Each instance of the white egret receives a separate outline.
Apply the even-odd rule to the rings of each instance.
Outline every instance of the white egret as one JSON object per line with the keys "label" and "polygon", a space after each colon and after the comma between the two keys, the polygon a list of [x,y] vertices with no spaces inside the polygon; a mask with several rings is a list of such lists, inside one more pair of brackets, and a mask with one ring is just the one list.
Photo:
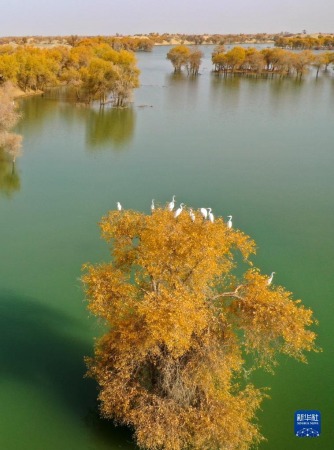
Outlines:
{"label": "white egret", "polygon": [[208,218],[207,217],[208,213],[206,208],[200,208],[199,210],[202,215],[204,220]]}
{"label": "white egret", "polygon": [[181,213],[183,209],[184,203],[181,203],[179,208],[175,211],[174,217],[177,218]]}
{"label": "white egret", "polygon": [[272,283],[275,272],[272,272],[270,276],[267,280],[267,284],[268,286]]}
{"label": "white egret", "polygon": [[175,204],[175,195],[173,195],[173,199],[172,200],[169,204],[168,207],[169,211],[173,211]]}
{"label": "white egret", "polygon": [[193,223],[195,220],[195,215],[192,209],[190,208],[189,214],[192,221]]}
{"label": "white egret", "polygon": [[151,209],[152,214],[155,209],[154,200],[154,199],[152,199],[151,208]]}
{"label": "white egret", "polygon": [[232,215],[230,215],[226,217],[230,218],[229,219],[227,223],[228,228],[230,228],[231,230],[232,226]]}
{"label": "white egret", "polygon": [[211,211],[212,211],[212,208],[208,208],[208,218],[212,224],[214,221],[214,216]]}
{"label": "white egret", "polygon": [[122,209],[122,204],[121,206],[120,202],[117,202],[117,207],[118,211],[121,211]]}

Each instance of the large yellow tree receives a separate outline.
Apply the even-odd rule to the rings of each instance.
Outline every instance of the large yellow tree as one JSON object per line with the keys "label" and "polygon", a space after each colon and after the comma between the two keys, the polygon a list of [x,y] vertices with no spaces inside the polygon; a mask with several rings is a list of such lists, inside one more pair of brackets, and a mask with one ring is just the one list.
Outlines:
{"label": "large yellow tree", "polygon": [[150,216],[134,211],[112,211],[100,223],[103,238],[111,245],[111,261],[98,265],[85,265],[84,281],[90,311],[105,321],[108,331],[96,342],[94,358],[87,358],[88,374],[96,379],[100,388],[99,399],[103,416],[133,427],[138,445],[145,448],[174,450],[187,449],[209,450],[214,449],[245,450],[261,441],[262,437],[255,420],[257,411],[265,394],[247,381],[244,374],[257,367],[263,367],[270,370],[276,363],[277,354],[283,353],[304,362],[304,351],[315,350],[315,333],[308,328],[313,324],[312,313],[282,287],[271,284],[269,278],[253,267],[249,259],[255,251],[255,244],[249,237],[220,218],[214,221],[204,220],[199,212],[189,214],[184,208],[178,217],[167,208],[156,208]]}
{"label": "large yellow tree", "polygon": [[177,73],[177,72],[181,72],[182,68],[186,66],[187,65],[190,54],[191,53],[190,48],[185,45],[181,44],[183,45],[178,45],[174,47],[167,53],[167,57],[171,62],[174,68],[174,72]]}

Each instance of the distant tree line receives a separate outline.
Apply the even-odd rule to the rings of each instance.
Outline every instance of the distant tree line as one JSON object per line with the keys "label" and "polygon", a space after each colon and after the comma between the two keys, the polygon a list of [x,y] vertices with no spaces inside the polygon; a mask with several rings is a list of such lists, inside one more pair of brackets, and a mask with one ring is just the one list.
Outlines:
{"label": "distant tree line", "polygon": [[214,72],[225,75],[230,74],[237,74],[257,76],[273,76],[277,75],[281,77],[295,75],[301,78],[308,68],[313,65],[317,70],[317,76],[321,68],[327,70],[328,66],[334,62],[334,52],[327,52],[315,54],[309,50],[305,50],[298,52],[294,52],[277,48],[269,48],[258,50],[255,48],[245,48],[237,46],[226,52],[224,46],[217,46],[212,54],[212,62],[214,65]]}
{"label": "distant tree line", "polygon": [[142,37],[120,36],[119,35],[113,36],[103,36],[93,37],[85,36],[72,35],[68,36],[35,36],[13,37],[0,37],[0,45],[14,45],[36,46],[47,48],[51,46],[74,46],[81,45],[83,41],[89,40],[98,43],[106,43],[116,50],[141,51],[151,51],[154,45],[154,41],[147,36]]}
{"label": "distant tree line", "polygon": [[330,50],[334,49],[334,35],[323,35],[319,34],[318,37],[308,36],[310,35],[302,36],[301,35],[295,36],[275,36],[275,46],[287,49],[302,50],[309,49],[313,49],[317,50],[322,49],[326,49]]}
{"label": "distant tree line", "polygon": [[134,53],[123,49],[115,50],[110,43],[101,42],[97,39],[84,39],[76,42],[72,47],[59,46],[51,48],[39,48],[31,46],[19,46],[3,45],[0,49],[0,84],[10,81],[24,91],[43,91],[47,88],[59,85],[71,86],[78,101],[88,102],[99,100],[101,105],[109,101],[116,106],[124,106],[129,100],[133,89],[139,86],[139,70],[136,66],[136,59]]}
{"label": "distant tree line", "polygon": [[72,36],[66,39],[69,45],[76,46],[81,45],[87,41],[91,42],[95,42],[97,44],[107,44],[111,46],[115,51],[125,50],[134,52],[138,52],[142,51],[147,52],[151,51],[154,45],[154,41],[147,37],[116,36],[106,37],[85,38],[81,38],[77,36]]}
{"label": "distant tree line", "polygon": [[[97,36],[99,37],[73,35],[67,36],[23,36],[18,37],[12,36],[4,37],[0,37],[0,45],[8,44],[46,46],[57,45],[66,45],[73,46],[82,40],[87,39],[93,39],[109,43],[117,50],[121,48],[126,50],[137,51],[150,51],[154,45],[168,44],[172,44],[176,41],[182,44],[196,45],[207,44],[215,45],[222,44],[230,44],[255,42],[262,43],[271,41],[273,42],[282,36],[287,36],[286,34],[261,33],[251,34],[199,34],[161,33],[154,32],[147,34],[139,34],[131,36],[117,34],[113,36]],[[289,34],[288,36],[296,36],[296,35]]]}
{"label": "distant tree line", "polygon": [[137,34],[132,36],[117,34],[113,36],[97,36],[99,37],[73,35],[67,36],[46,36],[0,37],[0,45],[11,44],[47,47],[58,45],[74,46],[86,39],[93,40],[100,43],[109,43],[115,50],[146,51],[151,51],[154,45],[166,45],[178,43],[188,45],[196,45],[209,44],[213,45],[274,42],[276,46],[289,49],[296,49],[300,50],[309,49],[324,49],[331,50],[334,46],[334,34],[318,34],[317,36],[304,34],[294,34],[286,32],[277,33],[235,34],[181,34],[161,33],[153,32],[148,34]]}

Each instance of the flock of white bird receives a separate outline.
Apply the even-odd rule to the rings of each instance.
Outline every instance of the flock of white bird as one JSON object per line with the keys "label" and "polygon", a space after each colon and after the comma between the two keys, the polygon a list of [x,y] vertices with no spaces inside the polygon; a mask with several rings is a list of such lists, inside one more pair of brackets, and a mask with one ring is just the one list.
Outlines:
{"label": "flock of white bird", "polygon": [[[202,214],[203,220],[209,220],[212,224],[214,221],[214,216],[212,212],[212,208],[206,208],[202,207],[197,210]],[[174,217],[176,218],[183,212],[184,203],[180,203],[179,207],[174,213]],[[174,210],[175,204],[175,195],[173,195],[172,201],[168,203],[167,209],[171,212]],[[232,227],[232,215],[228,215],[227,227],[231,229]],[[192,221],[195,222],[195,215],[192,209],[189,207],[189,215]],[[275,272],[272,272],[270,276],[267,281],[267,285],[270,285],[272,283]],[[123,208],[120,202],[117,202],[117,210],[121,212]],[[151,212],[153,213],[155,209],[154,199],[152,199],[151,208]]]}
{"label": "flock of white bird", "polygon": [[[209,221],[213,223],[214,221],[214,216],[212,212],[212,208],[201,208],[197,209],[199,210],[204,220],[208,219]],[[167,209],[172,212],[174,210],[175,204],[175,195],[173,195],[172,201],[168,203]],[[184,203],[181,203],[179,207],[174,213],[174,217],[177,218],[182,212],[184,207]],[[189,216],[194,223],[195,219],[195,215],[192,208],[189,208]],[[227,223],[228,228],[232,228],[232,215],[229,215],[228,218],[229,219]],[[151,208],[151,212],[153,213],[155,209],[154,199],[152,199]],[[120,202],[117,202],[117,207],[118,211],[122,211],[122,206]]]}

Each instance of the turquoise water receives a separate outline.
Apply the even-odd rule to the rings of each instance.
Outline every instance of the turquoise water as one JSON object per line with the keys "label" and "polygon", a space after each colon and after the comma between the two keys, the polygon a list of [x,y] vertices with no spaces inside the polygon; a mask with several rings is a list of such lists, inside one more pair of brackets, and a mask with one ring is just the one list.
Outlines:
{"label": "turquoise water", "polygon": [[[98,323],[87,312],[80,280],[82,263],[108,260],[108,250],[99,237],[98,220],[120,200],[124,207],[149,212],[152,197],[163,205],[175,193],[176,200],[195,207],[210,206],[216,215],[233,215],[234,225],[252,236],[257,241],[258,251],[255,262],[265,273],[276,272],[276,283],[284,285],[313,310],[320,323],[318,328],[319,342],[324,351],[310,356],[308,366],[283,358],[275,376],[257,373],[253,380],[260,386],[271,386],[271,400],[265,401],[259,417],[262,430],[268,441],[261,446],[262,450],[330,449],[334,438],[332,398],[333,346],[333,253],[334,199],[333,104],[334,85],[333,70],[316,79],[313,73],[300,82],[293,79],[284,80],[224,79],[211,75],[210,48],[205,48],[206,55],[199,78],[175,77],[166,58],[167,47],[158,47],[151,53],[138,54],[142,87],[136,91],[132,107],[126,110],[89,108],[54,99],[52,95],[21,100],[24,117],[17,129],[24,137],[23,156],[18,160],[13,175],[11,166],[0,160],[0,260],[1,416],[0,448],[6,450],[74,450],[135,449],[130,432],[98,419],[96,413],[96,385],[83,377],[85,370],[82,356],[92,354],[93,337],[101,333]],[[318,439],[300,439],[293,437],[293,413],[299,409],[320,409],[323,419],[323,433]]]}

